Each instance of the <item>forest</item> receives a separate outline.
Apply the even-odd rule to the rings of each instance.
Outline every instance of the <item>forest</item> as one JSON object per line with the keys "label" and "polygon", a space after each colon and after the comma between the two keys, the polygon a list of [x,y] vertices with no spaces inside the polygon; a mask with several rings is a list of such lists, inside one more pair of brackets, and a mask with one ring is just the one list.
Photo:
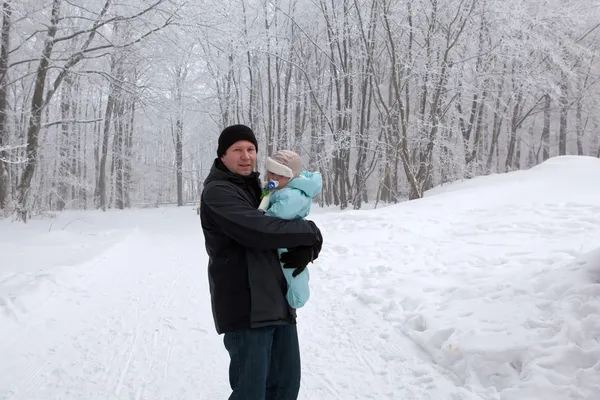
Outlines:
{"label": "forest", "polygon": [[243,123],[255,130],[259,143],[257,171],[261,172],[267,155],[285,147],[302,155],[305,169],[321,171],[325,182],[318,200],[321,206],[361,209],[366,203],[386,204],[421,198],[428,189],[448,182],[529,168],[557,155],[600,156],[600,3],[596,0],[132,0],[3,0],[0,47],[0,216],[26,220],[50,212],[79,209],[120,209],[168,204],[195,205],[214,160],[219,132],[227,125]]}

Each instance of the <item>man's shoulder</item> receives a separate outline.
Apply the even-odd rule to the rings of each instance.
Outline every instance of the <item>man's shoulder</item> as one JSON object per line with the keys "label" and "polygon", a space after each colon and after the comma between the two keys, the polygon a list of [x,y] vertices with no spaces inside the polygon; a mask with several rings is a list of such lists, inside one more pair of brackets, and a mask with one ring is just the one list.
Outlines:
{"label": "man's shoulder", "polygon": [[213,192],[221,190],[229,190],[237,188],[236,184],[228,180],[224,179],[216,179],[205,183],[202,192],[204,194]]}
{"label": "man's shoulder", "polygon": [[236,185],[226,180],[212,180],[212,181],[205,183],[201,194],[201,198],[204,203],[210,203],[214,201],[219,201],[219,197],[226,196],[236,189]]}

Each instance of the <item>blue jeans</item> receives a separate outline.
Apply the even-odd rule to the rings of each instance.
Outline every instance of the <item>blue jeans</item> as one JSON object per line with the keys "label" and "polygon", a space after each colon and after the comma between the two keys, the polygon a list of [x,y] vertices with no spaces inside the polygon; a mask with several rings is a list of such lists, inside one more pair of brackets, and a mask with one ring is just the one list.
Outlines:
{"label": "blue jeans", "polygon": [[224,344],[230,356],[229,377],[232,393],[228,400],[296,400],[300,389],[301,366],[297,331],[295,323],[287,325],[278,325],[232,332],[224,334]]}

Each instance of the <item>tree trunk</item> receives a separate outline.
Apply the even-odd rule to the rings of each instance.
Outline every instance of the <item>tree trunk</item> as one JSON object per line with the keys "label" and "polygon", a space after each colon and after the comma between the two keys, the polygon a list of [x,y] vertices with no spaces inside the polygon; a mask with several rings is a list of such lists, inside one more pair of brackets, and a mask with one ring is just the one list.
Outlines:
{"label": "tree trunk", "polygon": [[355,169],[354,184],[355,191],[352,200],[355,209],[360,209],[367,192],[366,187],[366,162],[369,143],[368,136],[371,114],[373,86],[373,78],[370,72],[374,70],[372,58],[373,51],[375,44],[374,36],[377,14],[377,2],[372,2],[368,22],[367,35],[365,31],[360,13],[360,8],[357,0],[354,0],[354,4],[357,10],[365,56],[363,60],[362,77],[360,97],[360,110],[359,123],[356,141],[358,149]]}
{"label": "tree trunk", "polygon": [[[94,125],[94,181],[95,186],[94,189],[93,198],[94,206],[99,208],[100,204],[100,197],[101,189],[100,191],[101,159],[101,151],[103,139],[102,130],[103,125],[99,122],[95,122]],[[98,104],[93,104],[92,109],[93,114],[99,121],[102,117],[102,105],[99,101]]]}
{"label": "tree trunk", "polygon": [[544,99],[544,118],[542,134],[542,161],[547,161],[550,157],[550,151],[549,153],[550,145],[550,134],[551,112],[551,98],[550,94],[545,94]]}
{"label": "tree trunk", "polygon": [[8,153],[2,149],[9,144],[9,135],[7,123],[7,116],[6,114],[8,106],[7,95],[7,78],[10,40],[11,18],[12,9],[10,4],[10,0],[4,0],[2,8],[3,12],[0,45],[0,213],[6,208],[8,200],[10,183],[9,178],[9,165],[6,161],[8,158]]}
{"label": "tree trunk", "polygon": [[128,126],[126,139],[125,144],[125,151],[124,180],[124,186],[125,190],[124,197],[125,207],[130,208],[131,206],[131,187],[132,179],[133,135],[134,130],[135,116],[136,104],[134,99],[132,98],[129,111],[130,113],[130,120]]}
{"label": "tree trunk", "polygon": [[514,97],[514,101],[511,119],[511,125],[510,136],[505,164],[505,172],[511,171],[514,167],[514,163],[516,150],[517,140],[518,119],[521,108],[521,103],[523,95],[521,91]]}
{"label": "tree trunk", "polygon": [[[113,153],[114,179],[115,185],[114,190],[110,193],[114,193],[114,205],[120,210],[124,210],[124,153],[125,131],[124,123],[125,115],[125,100],[124,92],[120,90],[115,101],[115,106],[113,110],[114,136],[113,141]],[[118,67],[117,80],[122,81],[123,76],[121,67]]]}
{"label": "tree trunk", "polygon": [[69,73],[65,79],[65,85],[63,85],[60,107],[61,117],[62,121],[66,121],[61,124],[59,144],[59,155],[58,182],[57,195],[58,193],[57,206],[58,211],[62,211],[68,203],[72,186],[71,172],[72,152],[72,146],[71,131],[72,125],[67,122],[71,117],[71,105],[72,101],[71,96],[73,79]]}
{"label": "tree trunk", "polygon": [[[80,196],[82,200],[83,208],[85,210],[87,210],[88,204],[88,131],[91,127],[85,126],[83,131],[82,152],[82,168],[80,180]],[[90,114],[90,102],[86,103],[85,115],[87,118]]]}
{"label": "tree trunk", "polygon": [[[508,107],[508,102],[504,106],[502,111],[501,108],[501,104],[503,95],[504,79],[502,76],[498,84],[497,95],[494,110],[494,114],[492,126],[492,136],[486,166],[486,171],[491,174],[492,170],[492,165],[494,157],[494,153],[498,154],[498,148],[499,150],[498,142],[505,113]],[[503,71],[506,72],[506,65],[504,65]],[[499,164],[499,157],[496,157],[496,160]],[[498,166],[496,171],[498,173]]]}
{"label": "tree trunk", "polygon": [[38,137],[41,127],[41,115],[44,104],[44,99],[45,83],[51,54],[55,43],[54,38],[57,31],[57,25],[59,20],[61,0],[53,0],[50,24],[47,31],[47,38],[43,48],[39,64],[35,78],[34,90],[31,102],[29,122],[28,124],[26,153],[27,159],[25,169],[23,173],[19,187],[19,196],[18,200],[19,216],[26,223],[28,216],[28,197],[34,172],[37,164],[38,152]]}
{"label": "tree trunk", "polygon": [[583,139],[584,133],[583,123],[582,108],[583,108],[582,103],[582,99],[581,97],[577,99],[576,110],[576,130],[577,150],[577,154],[580,156],[584,155]]}
{"label": "tree trunk", "polygon": [[[96,192],[96,196],[99,201],[98,205],[103,211],[107,210],[108,203],[107,194],[106,163],[107,164],[109,142],[111,121],[115,99],[114,99],[116,88],[114,84],[111,84],[110,86],[104,119],[104,125],[102,139],[102,143],[100,161],[100,167],[98,183]],[[114,66],[115,61],[113,56],[113,65],[111,70],[114,70],[115,64]]]}
{"label": "tree trunk", "polygon": [[274,123],[274,98],[273,89],[274,85],[272,75],[271,48],[270,26],[267,15],[266,2],[265,4],[264,25],[267,37],[266,36],[267,58],[267,78],[266,82],[267,88],[267,111],[266,136],[267,154],[273,154],[275,146]]}
{"label": "tree trunk", "polygon": [[177,202],[178,206],[183,206],[183,140],[183,123],[180,115],[176,122],[175,131],[176,141],[175,145],[176,157],[176,165],[177,171],[176,175],[177,181]]}
{"label": "tree trunk", "polygon": [[258,117],[258,113],[256,109],[257,99],[257,90],[254,75],[254,70],[252,60],[252,53],[250,47],[248,30],[247,15],[245,1],[241,1],[242,6],[244,26],[244,35],[247,40],[246,45],[247,49],[246,51],[248,75],[249,77],[249,93],[248,116],[249,126],[253,129],[257,129]]}
{"label": "tree trunk", "polygon": [[299,154],[302,154],[302,140],[305,127],[305,120],[308,114],[308,95],[303,93],[305,86],[300,74],[298,72],[296,79],[297,84],[300,88],[296,94],[294,110],[294,141],[293,150]]}
{"label": "tree trunk", "polygon": [[560,107],[560,116],[559,139],[559,155],[566,155],[567,153],[566,149],[567,143],[567,118],[568,112],[567,85],[566,78],[563,73],[560,86],[561,94],[559,99]]}

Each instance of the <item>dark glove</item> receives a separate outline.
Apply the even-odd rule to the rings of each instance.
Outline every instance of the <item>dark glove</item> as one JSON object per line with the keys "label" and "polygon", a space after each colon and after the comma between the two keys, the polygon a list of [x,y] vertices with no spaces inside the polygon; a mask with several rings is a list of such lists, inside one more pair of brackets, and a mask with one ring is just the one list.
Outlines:
{"label": "dark glove", "polygon": [[287,252],[283,253],[280,258],[284,268],[291,268],[295,269],[292,275],[294,277],[303,272],[307,265],[317,259],[322,247],[322,236],[317,227],[318,235],[317,242],[311,246],[301,246],[289,248]]}
{"label": "dark glove", "polygon": [[291,276],[295,277],[303,271],[306,267],[308,263],[312,262],[313,258],[313,246],[297,246],[299,247],[289,248],[287,252],[281,254],[280,260],[283,264],[283,268],[290,268],[295,269]]}

